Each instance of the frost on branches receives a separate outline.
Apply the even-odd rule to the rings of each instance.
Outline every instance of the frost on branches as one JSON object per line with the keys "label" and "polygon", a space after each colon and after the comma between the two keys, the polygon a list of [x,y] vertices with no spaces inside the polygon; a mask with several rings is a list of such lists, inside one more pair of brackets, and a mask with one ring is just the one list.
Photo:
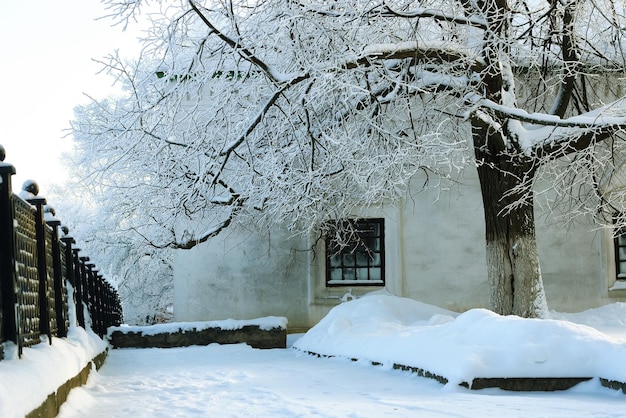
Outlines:
{"label": "frost on branches", "polygon": [[235,222],[261,226],[281,222],[296,232],[309,232],[328,219],[340,219],[357,208],[406,198],[410,180],[421,172],[426,174],[425,187],[438,187],[444,179],[453,179],[462,169],[477,167],[484,205],[488,269],[492,307],[497,313],[540,317],[545,307],[535,236],[533,194],[550,192],[569,214],[589,213],[606,222],[624,205],[617,174],[621,171],[623,130],[626,125],[626,102],[620,85],[625,69],[624,3],[617,0],[538,0],[314,1],[202,1],[156,2],[160,12],[143,13],[143,1],[105,1],[112,16],[123,24],[150,17],[152,30],[145,36],[142,56],[130,64],[112,55],[104,64],[125,88],[123,96],[80,108],[72,128],[91,181],[103,193],[114,193],[124,209],[111,208],[125,226],[156,248],[190,248],[216,235]]}

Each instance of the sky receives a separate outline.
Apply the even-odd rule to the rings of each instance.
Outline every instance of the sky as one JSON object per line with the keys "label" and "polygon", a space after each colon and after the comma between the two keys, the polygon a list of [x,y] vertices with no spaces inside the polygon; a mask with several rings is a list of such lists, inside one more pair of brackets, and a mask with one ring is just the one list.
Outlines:
{"label": "sky", "polygon": [[[616,303],[579,313],[551,313],[551,319],[526,319],[513,316],[501,316],[483,309],[473,309],[460,314],[417,301],[379,292],[340,304],[304,335],[288,335],[288,349],[257,350],[244,344],[196,346],[184,348],[111,349],[101,370],[91,373],[86,386],[72,390],[58,417],[242,417],[430,417],[626,417],[626,393],[601,386],[599,377],[626,383],[626,303]],[[106,346],[96,335],[73,325],[67,339],[54,338],[51,345],[44,343],[25,349],[21,359],[12,356],[0,362],[0,417],[22,417],[37,406],[61,383],[73,376]],[[458,385],[478,377],[530,377],[589,377],[593,378],[568,390],[552,392],[509,392],[494,388],[472,391]],[[142,328],[124,326],[110,329],[125,332],[174,332],[185,325],[177,322]],[[447,378],[447,384],[393,368],[394,363],[423,369]],[[264,329],[270,324],[285,324],[274,317],[239,322],[239,326],[255,324]],[[210,321],[211,326],[234,330],[237,321]],[[74,306],[70,304],[70,320],[75,324]],[[316,353],[328,356],[319,358],[306,353]]]}
{"label": "sky", "polygon": [[98,73],[103,67],[93,59],[101,59],[118,48],[124,56],[132,56],[138,49],[136,41],[137,33],[124,32],[120,26],[113,26],[110,19],[97,19],[107,14],[104,6],[97,0],[35,0],[23,1],[8,0],[0,2],[0,40],[1,50],[0,79],[3,83],[0,98],[0,143],[5,147],[7,155],[5,162],[15,166],[17,173],[13,178],[13,190],[20,190],[23,182],[32,178],[40,184],[40,195],[44,197],[52,184],[61,182],[68,176],[60,160],[62,153],[71,150],[71,138],[66,135],[75,105],[89,103],[85,93],[97,98],[105,98],[112,90],[112,78]]}

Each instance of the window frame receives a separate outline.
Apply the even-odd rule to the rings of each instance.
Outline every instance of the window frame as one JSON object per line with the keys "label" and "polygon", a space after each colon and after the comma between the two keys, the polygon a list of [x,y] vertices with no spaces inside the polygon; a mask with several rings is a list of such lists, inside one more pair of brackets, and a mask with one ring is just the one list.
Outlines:
{"label": "window frame", "polygon": [[[614,250],[615,276],[616,282],[622,282],[626,283],[626,268],[623,272],[621,268],[621,263],[626,263],[626,253],[624,257],[620,257],[620,248],[624,248],[625,254],[626,252],[626,230],[622,229],[618,229],[613,238]],[[624,243],[620,244],[620,238],[624,239]]]}
{"label": "window frame", "polygon": [[[325,287],[363,286],[368,287],[384,287],[386,283],[385,276],[386,265],[385,260],[385,218],[356,218],[335,221],[331,222],[325,240]],[[353,227],[352,232],[357,232],[360,242],[355,241],[338,244],[333,238],[338,231],[345,230],[349,231]],[[356,250],[365,245],[366,240],[376,240],[379,249],[369,249],[365,252]],[[367,279],[356,279],[357,271],[367,269]],[[378,232],[373,234],[361,235],[359,231],[367,232],[372,231],[372,225],[378,225]],[[333,271],[341,270],[341,279],[333,278]],[[355,271],[349,275],[354,275],[355,279],[345,279],[346,274],[350,269]],[[357,254],[365,255],[367,261],[366,265],[362,264],[363,258],[358,258]],[[380,278],[371,278],[374,269],[379,272]],[[353,255],[353,263],[348,263],[345,256]],[[377,262],[372,263],[373,258],[371,254],[378,255]],[[332,257],[341,256],[339,262]]]}

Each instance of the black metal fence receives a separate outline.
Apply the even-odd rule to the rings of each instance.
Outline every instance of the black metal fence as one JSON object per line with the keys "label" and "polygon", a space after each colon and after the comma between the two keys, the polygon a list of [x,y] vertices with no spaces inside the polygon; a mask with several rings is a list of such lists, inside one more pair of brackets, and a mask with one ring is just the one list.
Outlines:
{"label": "black metal fence", "polygon": [[[84,329],[87,318],[91,318],[91,329],[101,337],[105,335],[108,327],[120,325],[122,321],[122,309],[118,293],[103,277],[85,255],[81,255],[80,250],[73,246],[75,241],[54,217],[53,211],[48,211],[45,199],[37,196],[38,187],[34,184],[23,197],[12,193],[11,178],[16,171],[12,165],[4,163],[4,151],[0,145],[0,343],[11,341],[17,346],[20,356],[23,348],[40,343],[44,335],[51,344],[53,336],[66,338],[69,326],[70,302],[75,306],[76,323]],[[2,345],[0,345],[0,361],[2,358]],[[74,300],[68,300],[68,295],[72,295]],[[68,286],[72,291],[68,293]]]}

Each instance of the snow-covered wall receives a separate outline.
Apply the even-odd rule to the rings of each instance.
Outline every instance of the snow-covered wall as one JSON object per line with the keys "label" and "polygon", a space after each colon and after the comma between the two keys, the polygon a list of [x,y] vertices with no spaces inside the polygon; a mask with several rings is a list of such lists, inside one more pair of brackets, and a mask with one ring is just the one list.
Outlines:
{"label": "snow-covered wall", "polygon": [[[175,284],[175,319],[179,321],[216,320],[229,318],[246,319],[271,315],[288,317],[290,330],[311,327],[346,295],[359,295],[382,288],[349,286],[328,288],[325,284],[324,242],[291,237],[288,233],[277,228],[269,233],[235,230],[188,251],[179,251],[176,255],[174,272]],[[386,290],[396,295],[408,297],[459,312],[472,308],[489,306],[485,256],[484,217],[476,171],[468,168],[459,179],[459,187],[434,189],[411,195],[403,204],[364,209],[357,217],[385,217]],[[549,308],[561,311],[574,312],[619,300],[619,294],[608,292],[614,273],[610,233],[599,230],[590,222],[580,222],[566,227],[538,209],[536,219],[541,265]],[[415,178],[415,185],[422,185],[422,179]],[[316,251],[305,251],[312,246]]]}
{"label": "snow-covered wall", "polygon": [[[422,192],[407,200],[403,209],[402,237],[399,242],[404,262],[404,296],[424,301],[455,311],[463,311],[472,307],[488,307],[488,298],[484,231],[485,226],[479,187],[475,175],[467,170],[458,180],[462,183],[449,190],[433,189]],[[421,184],[420,179],[416,179],[415,183]]]}
{"label": "snow-covered wall", "polygon": [[306,307],[309,260],[306,244],[297,238],[290,238],[285,231],[275,230],[261,233],[240,229],[228,230],[218,237],[190,250],[178,251],[175,256],[174,278],[175,282],[174,299],[174,315],[176,321],[195,321],[233,319],[250,319],[267,316],[283,316],[289,318],[289,327],[303,327],[310,323]]}

